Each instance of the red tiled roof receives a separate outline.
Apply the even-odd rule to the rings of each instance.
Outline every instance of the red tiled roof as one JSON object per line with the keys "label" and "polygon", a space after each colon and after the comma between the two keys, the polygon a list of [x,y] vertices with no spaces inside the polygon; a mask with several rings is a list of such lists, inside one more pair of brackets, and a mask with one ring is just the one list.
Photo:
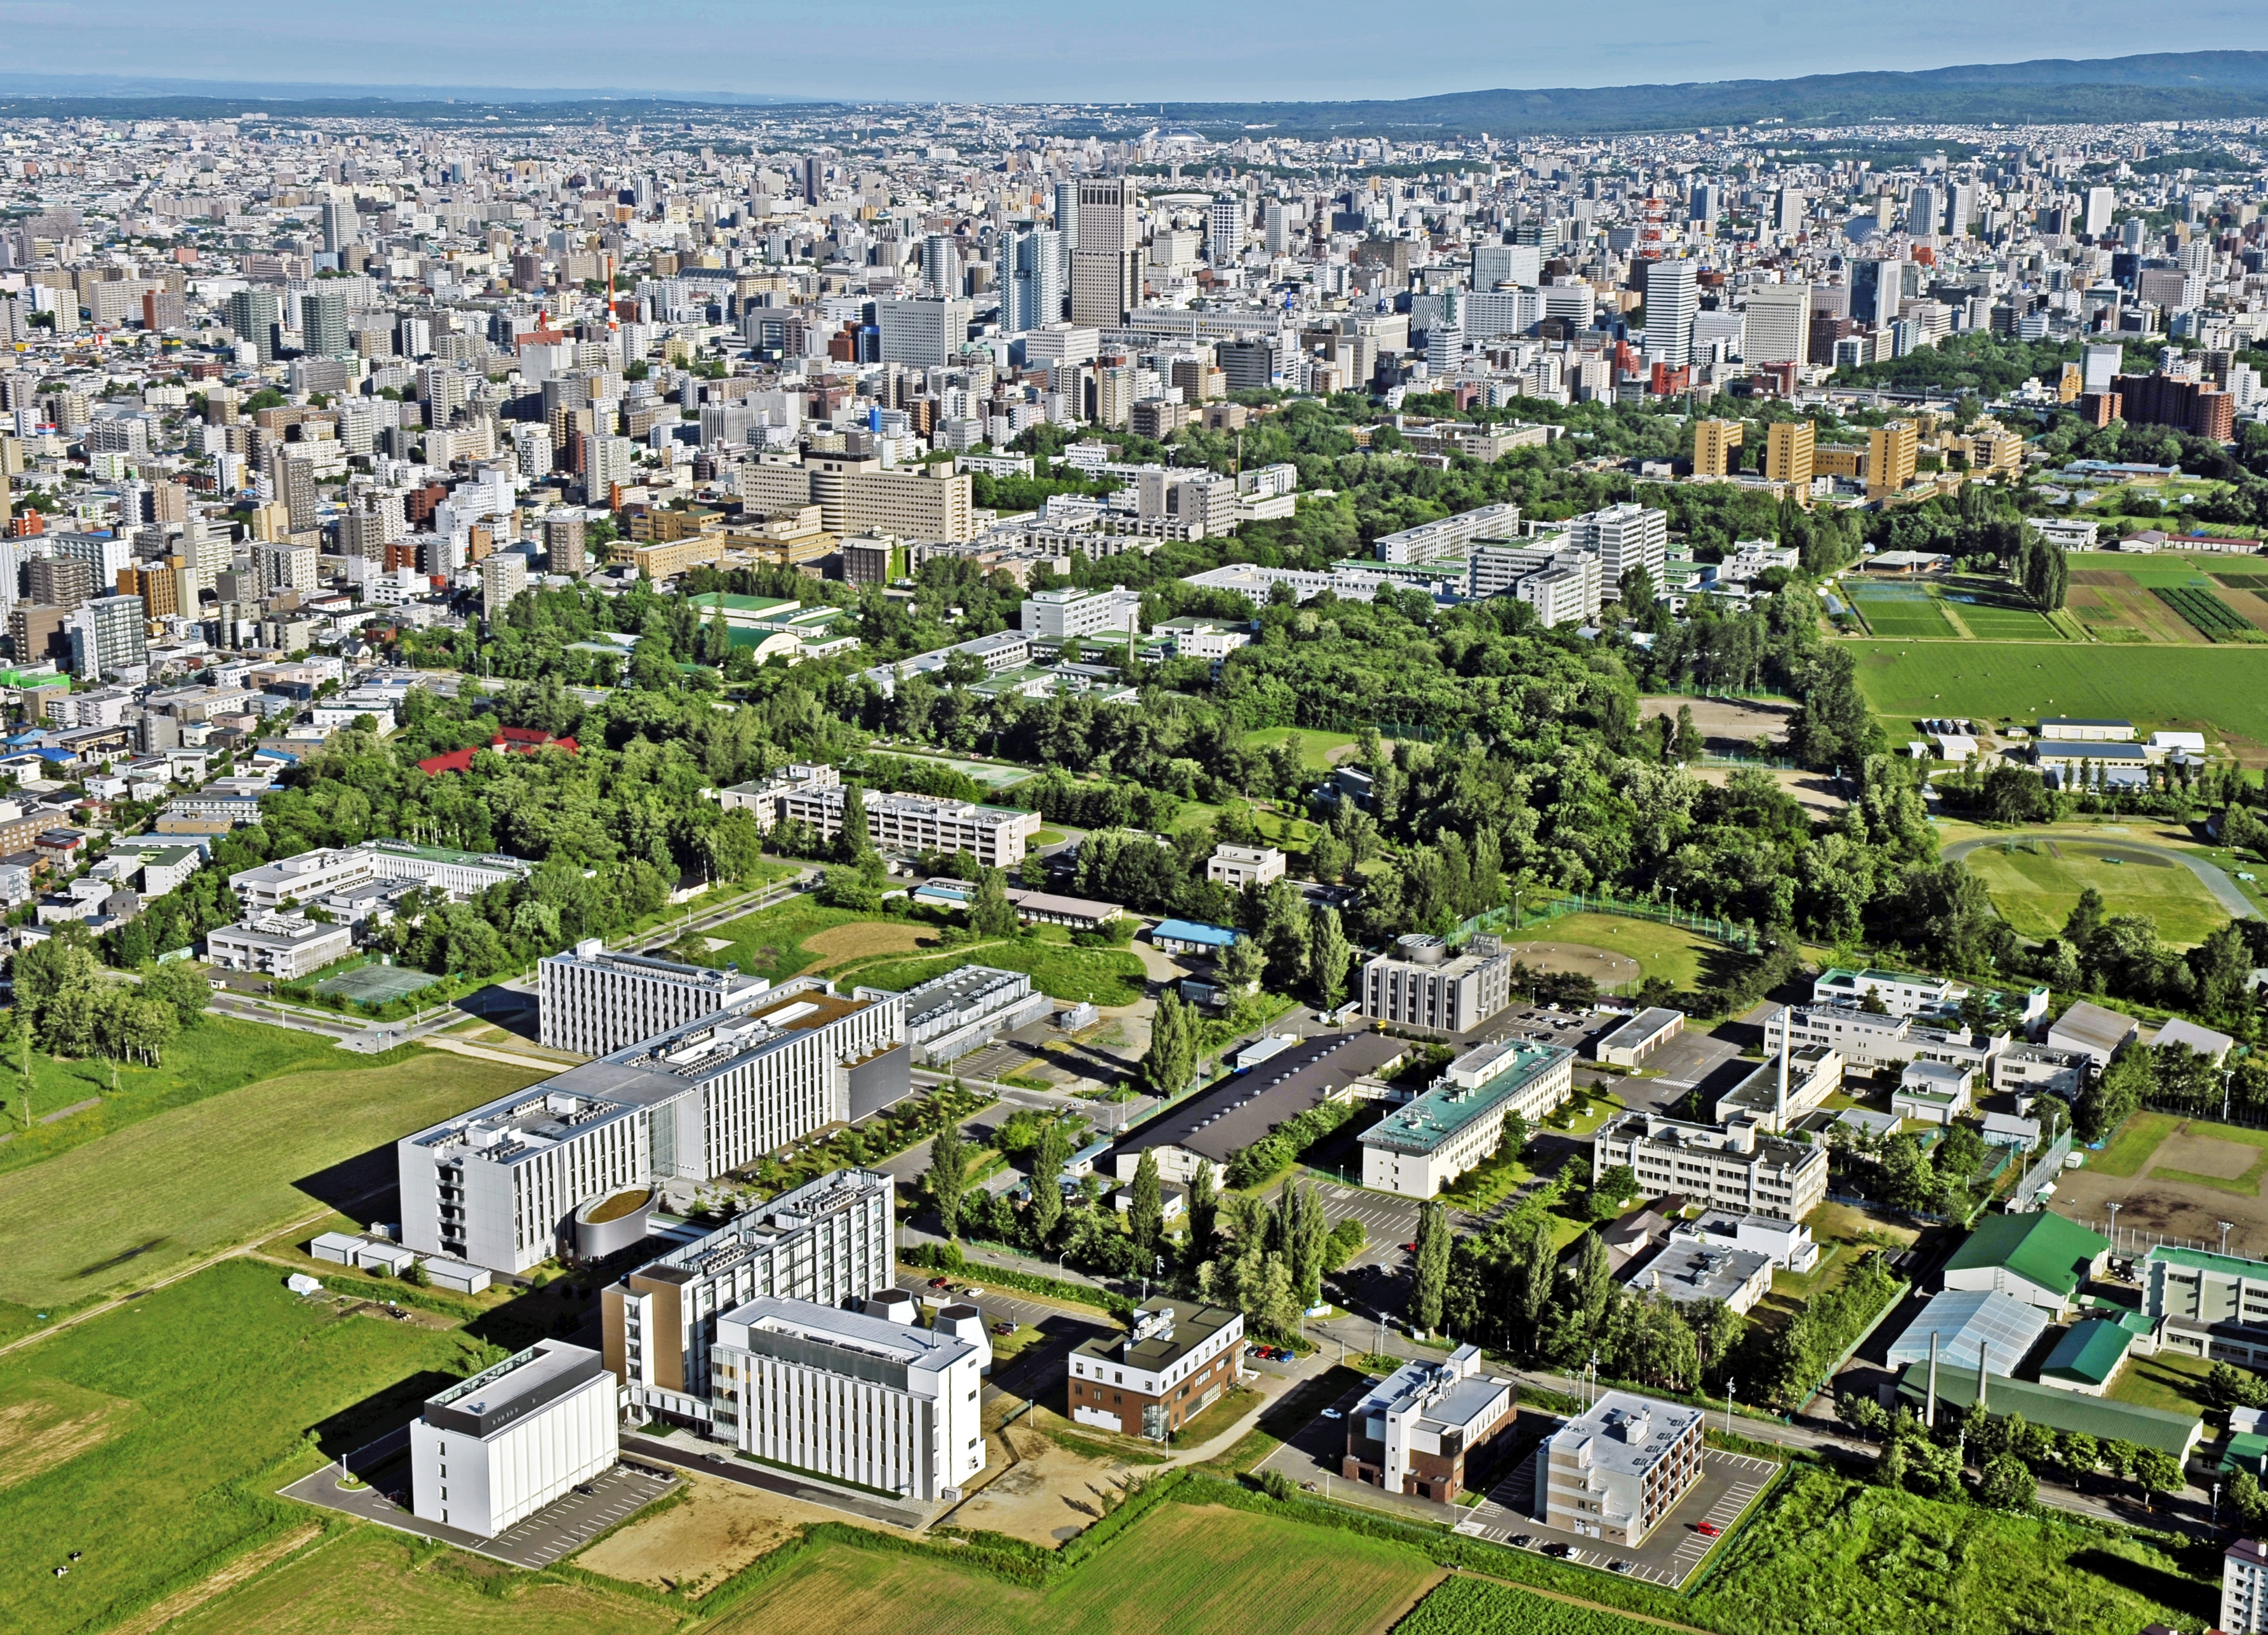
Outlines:
{"label": "red tiled roof", "polygon": [[478,747],[468,747],[459,750],[423,760],[416,763],[419,770],[430,777],[437,777],[446,773],[468,770]]}

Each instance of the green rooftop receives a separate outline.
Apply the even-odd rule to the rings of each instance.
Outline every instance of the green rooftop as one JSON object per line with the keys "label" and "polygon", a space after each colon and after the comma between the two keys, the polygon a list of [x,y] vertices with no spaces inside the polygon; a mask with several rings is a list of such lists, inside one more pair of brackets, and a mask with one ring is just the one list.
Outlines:
{"label": "green rooftop", "polygon": [[1431,1153],[1446,1140],[1485,1115],[1496,1113],[1551,1068],[1572,1055],[1565,1047],[1521,1042],[1499,1057],[1508,1064],[1502,1071],[1470,1088],[1446,1078],[1402,1108],[1392,1109],[1381,1122],[1359,1138],[1361,1145],[1418,1153]]}
{"label": "green rooftop", "polygon": [[2044,1212],[1989,1216],[1946,1263],[1947,1272],[2003,1268],[2039,1286],[2069,1297],[2086,1280],[2096,1258],[2109,1250],[2109,1240],[2058,1215]]}
{"label": "green rooftop", "polygon": [[[1988,1378],[1986,1410],[1998,1417],[2021,1411],[2027,1423],[2043,1425],[2054,1430],[2081,1432],[2102,1440],[2117,1439],[2184,1458],[2204,1433],[2201,1418],[1992,1375]],[[1976,1397],[1976,1370],[1940,1366],[1937,1395],[1940,1406],[1964,1410]],[[1928,1391],[1928,1364],[1918,1362],[1908,1365],[1899,1375],[1898,1392],[1905,1401],[1919,1408]]]}
{"label": "green rooftop", "polygon": [[2257,1282],[2268,1282],[2268,1263],[2208,1251],[2161,1245],[2154,1247],[2145,1258],[2146,1263],[2156,1262],[2234,1278],[2243,1278]]}
{"label": "green rooftop", "polygon": [[2092,1318],[2073,1326],[2058,1341],[2041,1369],[2043,1379],[2050,1375],[2099,1387],[2106,1384],[2125,1359],[2132,1336],[2122,1323]]}

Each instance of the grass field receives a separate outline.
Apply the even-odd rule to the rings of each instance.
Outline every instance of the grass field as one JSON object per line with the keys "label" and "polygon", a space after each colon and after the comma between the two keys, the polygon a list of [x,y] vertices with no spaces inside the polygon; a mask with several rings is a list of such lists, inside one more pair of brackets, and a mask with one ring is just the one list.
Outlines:
{"label": "grass field", "polygon": [[2109,1396],[2115,1400],[2141,1406],[2196,1415],[2213,1405],[2205,1393],[2205,1383],[2210,1364],[2206,1361],[2163,1351],[2152,1357],[2132,1356],[2109,1390]]}
{"label": "grass field", "polygon": [[[252,1239],[342,1197],[391,1183],[395,1170],[391,1144],[402,1134],[531,1082],[542,1073],[413,1047],[376,1058],[330,1057],[355,1064],[289,1072],[151,1116],[111,1135],[0,1179],[0,1300],[50,1312],[73,1307],[120,1287],[140,1284],[204,1254]],[[320,1176],[325,1197],[318,1197],[297,1184]],[[338,1168],[367,1155],[359,1168]]]}
{"label": "grass field", "polygon": [[[5,1126],[12,1134],[0,1148],[0,1175],[33,1165],[166,1110],[298,1069],[331,1065],[346,1059],[327,1036],[208,1015],[169,1046],[159,1066],[149,1067],[122,1064],[116,1068],[119,1093],[111,1096],[109,1064],[97,1060],[67,1060],[33,1053],[32,1126],[25,1129],[20,1093],[7,1102]],[[48,1123],[39,1122],[48,1115],[99,1097],[102,1103]]]}
{"label": "grass field", "polygon": [[2088,1154],[2087,1167],[2093,1171],[2119,1176],[2136,1176],[2160,1145],[2170,1135],[2182,1121],[2173,1115],[2139,1110],[2131,1116],[2114,1134],[2102,1153]]}
{"label": "grass field", "polygon": [[2022,721],[2058,715],[2128,718],[2144,729],[2165,726],[2210,727],[2256,745],[2268,745],[2268,650],[2241,646],[2102,646],[1978,642],[1950,649],[1933,644],[1855,641],[1862,687],[1877,712],[1904,720],[1946,715]]}
{"label": "grass field", "polygon": [[1210,1635],[1250,1628],[1275,1635],[1360,1635],[1386,1630],[1439,1573],[1423,1552],[1409,1545],[1366,1539],[1351,1533],[1228,1509],[1168,1503],[1141,1521],[1136,1531],[1042,1590],[1020,1587],[918,1558],[834,1545],[775,1579],[703,1629],[717,1635],[768,1635],[783,1629],[802,1635],[862,1635],[916,1625],[939,1635]]}
{"label": "grass field", "polygon": [[1580,1605],[1477,1577],[1459,1574],[1438,1587],[1406,1617],[1394,1626],[1394,1635],[1662,1635],[1662,1626],[1603,1609]]}
{"label": "grass field", "polygon": [[2064,634],[2037,608],[2006,602],[1959,603],[1953,610],[1977,638],[1983,640],[2060,641]]}
{"label": "grass field", "polygon": [[740,970],[781,983],[830,959],[829,950],[809,947],[810,939],[839,927],[873,922],[875,917],[853,910],[825,907],[805,895],[786,902],[727,923],[705,934],[711,939],[729,945],[707,954],[704,961],[713,966],[737,965]]}
{"label": "grass field", "polygon": [[1268,727],[1246,732],[1243,740],[1248,747],[1265,748],[1287,741],[1298,745],[1306,765],[1322,771],[1349,759],[1359,740],[1356,734],[1329,730],[1287,727]]}
{"label": "grass field", "polygon": [[1798,1469],[1766,1510],[1735,1537],[1718,1572],[1692,1598],[1691,1623],[1730,1635],[1999,1635],[2033,1630],[2134,1631],[2154,1621],[2191,1629],[2218,1615],[2219,1582],[2190,1578],[2155,1549],[2089,1525],[1919,1499],[1808,1468]]}
{"label": "grass field", "polygon": [[2189,869],[2140,851],[2120,850],[2112,837],[2099,843],[2058,838],[1981,847],[1967,855],[1965,864],[1984,882],[2002,916],[2022,936],[2037,939],[2058,934],[2085,888],[2100,891],[2113,914],[2146,914],[2155,921],[2161,939],[2178,946],[2194,946],[2228,920],[2228,911]]}
{"label": "grass field", "polygon": [[1881,637],[1953,638],[1959,634],[1946,619],[1935,599],[1911,594],[1907,586],[1890,586],[1901,594],[1869,593],[1874,589],[1862,582],[1845,581],[1854,601],[1872,630]]}
{"label": "grass field", "polygon": [[1560,941],[1610,950],[1637,961],[1643,976],[1663,976],[1685,990],[1698,986],[1705,969],[1705,959],[1719,947],[1712,940],[1675,926],[1595,913],[1578,913],[1534,924],[1506,936],[1515,959],[1519,955],[1517,942],[1528,940]]}
{"label": "grass field", "polygon": [[[102,1627],[178,1580],[206,1573],[269,1530],[299,1525],[306,1519],[258,1496],[254,1482],[280,1469],[314,1431],[332,1452],[356,1446],[394,1403],[435,1391],[469,1360],[468,1344],[460,1336],[308,1306],[286,1293],[276,1269],[234,1260],[0,1360],[0,1397],[74,1403],[98,1397],[131,1404],[75,1453],[0,1491],[0,1526],[11,1543],[0,1564],[0,1626],[23,1631]],[[85,1553],[65,1579],[51,1575],[73,1550]]]}
{"label": "grass field", "polygon": [[850,983],[899,991],[963,965],[974,963],[1027,972],[1042,991],[1060,1000],[1089,1000],[1102,1006],[1132,1005],[1144,993],[1145,970],[1138,955],[1115,949],[1085,949],[1026,937],[957,948],[948,953],[861,965],[845,976]]}

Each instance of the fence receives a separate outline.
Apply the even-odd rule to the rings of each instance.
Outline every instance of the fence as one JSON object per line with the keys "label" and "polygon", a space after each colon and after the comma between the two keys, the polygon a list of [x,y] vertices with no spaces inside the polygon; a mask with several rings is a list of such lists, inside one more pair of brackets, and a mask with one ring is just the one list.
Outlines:
{"label": "fence", "polygon": [[2042,1206],[2041,1189],[2053,1183],[2063,1170],[2066,1160],[2073,1147],[2073,1133],[2066,1129],[2026,1173],[2011,1196],[2007,1205],[2008,1212],[2029,1212]]}
{"label": "fence", "polygon": [[2138,1256],[2146,1254],[2150,1248],[2161,1246],[2212,1253],[2222,1253],[2220,1243],[2191,1239],[2131,1227],[2114,1227],[2110,1221],[2091,1222],[2077,1219],[2077,1223],[2110,1241],[2113,1254]]}
{"label": "fence", "polygon": [[1596,913],[1661,924],[1694,932],[1747,953],[1757,953],[1760,945],[1752,927],[1714,917],[1676,911],[1675,908],[1580,892],[1557,896],[1535,911],[1538,923],[1574,913]]}

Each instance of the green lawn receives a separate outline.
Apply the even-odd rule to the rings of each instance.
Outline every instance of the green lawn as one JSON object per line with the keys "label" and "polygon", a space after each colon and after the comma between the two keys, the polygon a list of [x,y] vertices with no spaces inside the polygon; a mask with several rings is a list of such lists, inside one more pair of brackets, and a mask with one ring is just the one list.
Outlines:
{"label": "green lawn", "polygon": [[2189,869],[2144,852],[2120,850],[2114,836],[2098,843],[2058,836],[1978,847],[1965,857],[1966,865],[1984,881],[2000,913],[2020,934],[2036,939],[2058,933],[2087,887],[2101,892],[2112,914],[2146,914],[2153,918],[2166,942],[2192,946],[2228,920],[2228,911]]}
{"label": "green lawn", "polygon": [[2043,613],[2034,608],[1996,602],[1957,603],[1953,611],[1978,639],[1985,640],[2061,641],[2066,637]]}
{"label": "green lawn", "polygon": [[2010,1635],[2036,1630],[2135,1632],[2154,1621],[2191,1629],[2218,1615],[2219,1580],[2191,1578],[2151,1546],[2097,1527],[2053,1517],[1999,1513],[1966,1503],[1940,1503],[1802,1467],[1734,1539],[1714,1575],[1691,1598],[1690,1623],[1729,1635]]}
{"label": "green lawn", "polygon": [[1951,649],[1933,643],[1905,646],[1894,640],[1853,641],[1862,687],[1878,713],[1904,719],[1950,715],[2029,722],[2045,715],[2132,718],[2139,727],[2217,728],[2222,734],[2268,744],[2268,648],[1975,642]]}
{"label": "green lawn", "polygon": [[900,991],[966,964],[980,964],[1029,973],[1036,987],[1058,1000],[1091,1000],[1101,1006],[1134,1004],[1145,991],[1145,971],[1139,957],[1122,950],[1077,948],[1027,936],[932,955],[920,955],[861,965],[846,978],[855,984]]}
{"label": "green lawn", "polygon": [[[11,1137],[0,1147],[0,1174],[28,1167],[159,1113],[294,1070],[350,1062],[327,1036],[208,1014],[168,1047],[161,1064],[151,1068],[122,1063],[116,1067],[118,1094],[110,1095],[111,1068],[99,1060],[67,1060],[33,1053],[32,1123],[26,1129],[20,1092],[11,1096],[3,1122]],[[39,1122],[47,1116],[98,1097],[103,1103],[48,1123]]]}
{"label": "green lawn", "polygon": [[[67,1423],[84,1429],[48,1444],[33,1468],[0,1490],[0,1524],[11,1545],[0,1562],[0,1627],[30,1631],[106,1627],[178,1580],[205,1576],[239,1551],[313,1517],[261,1495],[263,1488],[288,1478],[312,1432],[328,1453],[358,1447],[400,1403],[427,1395],[468,1368],[471,1345],[461,1336],[306,1305],[285,1292],[278,1269],[234,1260],[0,1360],[0,1392],[13,1401],[51,1399],[74,1410],[94,1399],[114,1399],[129,1406],[100,1422],[81,1413]],[[84,1556],[61,1580],[50,1571],[76,1550]]]}
{"label": "green lawn", "polygon": [[825,907],[808,895],[799,895],[789,902],[727,923],[703,934],[731,945],[705,955],[706,962],[718,968],[733,963],[741,972],[765,976],[773,983],[784,982],[821,961],[826,955],[804,947],[806,939],[823,931],[877,917],[854,910]]}
{"label": "green lawn", "polygon": [[2122,1177],[2136,1176],[2161,1143],[2183,1121],[2173,1115],[2139,1110],[2130,1116],[2113,1135],[2101,1153],[2088,1153],[2087,1162],[2088,1169]]}
{"label": "green lawn", "polygon": [[1884,637],[1950,638],[1959,635],[1948,622],[1934,599],[1868,595],[1853,586],[1853,600],[1871,629]]}
{"label": "green lawn", "polygon": [[1506,933],[1515,959],[1520,956],[1519,942],[1562,942],[1609,950],[1626,955],[1638,961],[1643,976],[1661,976],[1683,989],[1697,988],[1703,977],[1705,957],[1719,946],[1712,940],[1677,926],[1597,913],[1577,913],[1529,924],[1515,933]]}
{"label": "green lawn", "polygon": [[255,1238],[320,1206],[388,1184],[396,1172],[392,1144],[403,1134],[544,1077],[541,1072],[411,1046],[372,1061],[333,1053],[333,1060],[353,1064],[291,1072],[156,1114],[105,1138],[0,1179],[0,1300],[50,1312],[76,1307],[121,1287],[133,1287],[205,1254]]}
{"label": "green lawn", "polygon": [[2108,1392],[2112,1399],[2140,1406],[2195,1415],[2213,1405],[2204,1388],[2210,1364],[2205,1360],[2162,1351],[2153,1357],[2131,1356]]}
{"label": "green lawn", "polygon": [[[937,1635],[1211,1635],[1250,1628],[1276,1635],[1353,1635],[1382,1629],[1425,1587],[1437,1571],[1425,1552],[1410,1543],[1374,1540],[1343,1530],[1224,1508],[1167,1502],[1084,1564],[1041,1589],[1020,1586],[931,1558],[831,1543],[784,1571],[703,1630],[719,1635],[767,1635],[784,1629],[803,1635],[855,1635],[918,1626]],[[1087,1518],[1066,1513],[1073,1526]]]}
{"label": "green lawn", "polygon": [[1244,741],[1248,747],[1265,748],[1289,741],[1299,746],[1305,764],[1318,770],[1326,770],[1350,757],[1335,752],[1351,749],[1359,742],[1357,734],[1328,730],[1281,726],[1256,729],[1244,733]]}

